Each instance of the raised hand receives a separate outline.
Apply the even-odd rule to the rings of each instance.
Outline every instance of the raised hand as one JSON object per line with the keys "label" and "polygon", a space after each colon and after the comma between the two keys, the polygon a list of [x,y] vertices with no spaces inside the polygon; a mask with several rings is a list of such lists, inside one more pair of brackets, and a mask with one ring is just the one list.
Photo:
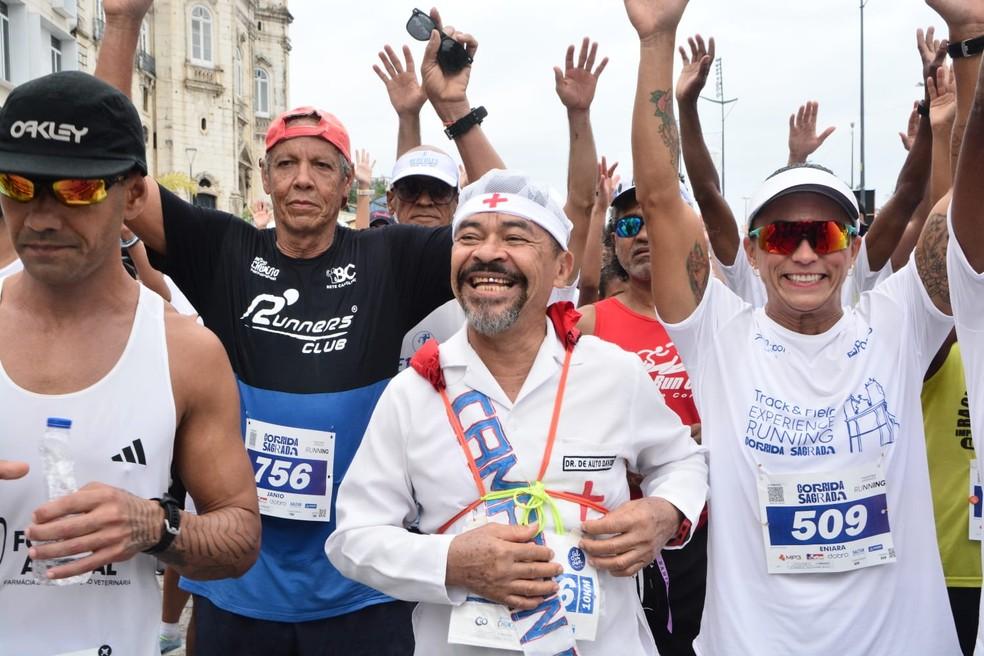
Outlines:
{"label": "raised hand", "polygon": [[373,70],[385,85],[391,104],[398,115],[408,114],[418,115],[427,98],[417,79],[415,65],[410,48],[404,44],[402,49],[404,60],[402,64],[391,46],[387,45],[378,54],[382,64],[382,68],[378,65],[373,65]]}
{"label": "raised hand", "polygon": [[618,161],[608,166],[606,157],[603,156],[598,165],[599,174],[596,189],[596,206],[607,208],[611,202],[614,192],[618,187],[621,177],[615,174],[618,165]]}
{"label": "raised hand", "polygon": [[367,189],[371,187],[372,177],[372,171],[375,165],[375,160],[370,161],[370,156],[367,151],[357,149],[355,161],[355,178],[359,189]]}
{"label": "raised hand", "polygon": [[910,151],[916,136],[918,129],[919,119],[918,108],[919,102],[915,101],[909,116],[906,133],[899,132],[903,147],[906,151]]}
{"label": "raised hand", "polygon": [[114,18],[123,19],[140,22],[144,17],[153,3],[153,0],[102,0],[103,10],[107,22]]}
{"label": "raised hand", "polygon": [[[437,57],[441,42],[441,35],[435,30],[428,42],[421,65],[421,73],[424,91],[442,120],[457,119],[470,110],[467,99],[467,89],[472,66],[466,66],[456,73],[448,75],[440,68]],[[452,27],[443,25],[439,12],[434,7],[429,13],[438,30],[463,45],[468,55],[474,59],[479,43],[469,34],[456,30]]]}
{"label": "raised hand", "polygon": [[706,83],[710,69],[715,57],[715,42],[712,36],[706,45],[702,36],[698,34],[688,39],[690,51],[689,55],[684,47],[680,45],[679,50],[683,64],[677,83],[676,96],[678,102],[696,104],[700,94]]}
{"label": "raised hand", "polygon": [[947,54],[946,50],[948,43],[946,40],[942,40],[935,39],[935,28],[931,26],[924,32],[920,27],[916,33],[917,47],[922,63],[922,79],[924,80],[930,77],[935,77],[936,71],[944,62]]}
{"label": "raised hand", "polygon": [[574,60],[574,45],[569,46],[566,54],[565,67],[563,71],[558,67],[554,67],[557,95],[568,110],[578,110],[585,111],[589,109],[594,97],[598,80],[609,60],[605,56],[595,68],[598,44],[585,37],[581,45],[576,66]]}
{"label": "raised hand", "polygon": [[926,0],[926,4],[941,16],[951,29],[957,26],[979,25],[984,28],[984,0]]}
{"label": "raised hand", "polygon": [[952,68],[946,64],[937,69],[935,79],[931,77],[926,80],[927,88],[930,99],[929,109],[931,126],[935,129],[950,126],[954,123],[956,114],[956,88]]}
{"label": "raised hand", "polygon": [[254,224],[254,226],[260,229],[265,229],[269,224],[272,217],[269,204],[265,201],[261,199],[256,199],[251,205],[251,212]]}
{"label": "raised hand", "polygon": [[630,21],[641,41],[661,33],[668,34],[674,34],[689,0],[624,0],[624,5]]}
{"label": "raised hand", "polygon": [[819,104],[815,101],[808,101],[805,105],[801,106],[796,114],[791,115],[789,121],[789,164],[805,162],[810,155],[814,153],[835,130],[834,126],[826,128],[819,136],[816,131]]}

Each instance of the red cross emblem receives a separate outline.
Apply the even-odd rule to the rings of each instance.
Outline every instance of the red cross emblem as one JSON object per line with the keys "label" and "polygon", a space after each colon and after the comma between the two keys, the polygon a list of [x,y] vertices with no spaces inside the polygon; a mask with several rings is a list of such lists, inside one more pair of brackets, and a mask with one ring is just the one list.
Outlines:
{"label": "red cross emblem", "polygon": [[[585,482],[584,488],[581,494],[581,496],[590,501],[596,501],[600,503],[605,499],[604,495],[599,495],[595,496],[591,495],[593,484],[590,480]],[[580,505],[580,519],[583,523],[587,518],[588,507],[584,505]]]}
{"label": "red cross emblem", "polygon": [[502,197],[497,192],[488,198],[482,201],[482,203],[488,205],[491,209],[495,209],[499,203],[503,203],[508,201],[508,198]]}

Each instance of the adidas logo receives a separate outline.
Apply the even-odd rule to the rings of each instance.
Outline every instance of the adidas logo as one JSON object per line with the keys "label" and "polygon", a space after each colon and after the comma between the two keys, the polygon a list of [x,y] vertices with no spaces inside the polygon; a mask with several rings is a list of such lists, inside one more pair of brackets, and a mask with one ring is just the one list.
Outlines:
{"label": "adidas logo", "polygon": [[113,456],[111,460],[115,462],[127,462],[146,466],[146,458],[140,438],[132,441],[132,445],[124,447],[121,452]]}

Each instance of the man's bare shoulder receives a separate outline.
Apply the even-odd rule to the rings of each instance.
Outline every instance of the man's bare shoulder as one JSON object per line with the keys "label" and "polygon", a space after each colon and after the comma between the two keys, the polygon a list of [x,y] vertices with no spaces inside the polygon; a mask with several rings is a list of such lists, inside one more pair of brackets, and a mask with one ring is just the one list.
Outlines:
{"label": "man's bare shoulder", "polygon": [[194,317],[182,315],[167,304],[165,311],[165,331],[173,389],[178,400],[191,398],[193,394],[216,384],[223,384],[230,379],[231,367],[226,352],[217,336],[210,330],[197,323]]}

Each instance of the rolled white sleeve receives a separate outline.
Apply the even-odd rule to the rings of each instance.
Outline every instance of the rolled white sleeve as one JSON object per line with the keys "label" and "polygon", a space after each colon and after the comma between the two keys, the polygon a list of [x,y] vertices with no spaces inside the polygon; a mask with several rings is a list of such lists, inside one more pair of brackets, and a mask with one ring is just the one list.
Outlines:
{"label": "rolled white sleeve", "polygon": [[406,530],[417,515],[417,506],[407,473],[406,446],[408,421],[398,406],[400,402],[393,392],[395,385],[391,383],[378,402],[362,442],[340,487],[336,504],[336,529],[325,543],[325,551],[332,564],[344,575],[398,599],[443,604],[462,603],[464,596],[461,591],[449,590],[445,584],[448,551],[454,535],[422,535]]}

